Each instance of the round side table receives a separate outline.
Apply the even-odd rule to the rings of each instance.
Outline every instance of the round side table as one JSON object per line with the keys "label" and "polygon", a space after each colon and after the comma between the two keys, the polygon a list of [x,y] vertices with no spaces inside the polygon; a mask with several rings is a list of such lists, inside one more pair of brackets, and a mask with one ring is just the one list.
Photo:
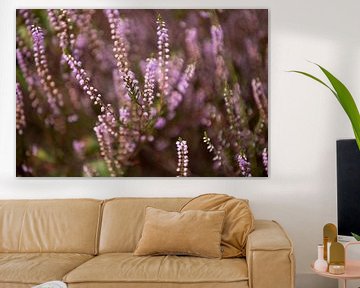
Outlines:
{"label": "round side table", "polygon": [[346,244],[345,245],[345,272],[346,273],[337,275],[327,272],[321,272],[314,269],[314,264],[311,265],[312,270],[317,274],[323,277],[338,279],[339,281],[343,281],[343,288],[347,288],[347,281],[349,280],[353,280],[360,279],[360,260],[347,260],[346,253],[347,248],[352,245],[360,245],[360,242],[350,242]]}

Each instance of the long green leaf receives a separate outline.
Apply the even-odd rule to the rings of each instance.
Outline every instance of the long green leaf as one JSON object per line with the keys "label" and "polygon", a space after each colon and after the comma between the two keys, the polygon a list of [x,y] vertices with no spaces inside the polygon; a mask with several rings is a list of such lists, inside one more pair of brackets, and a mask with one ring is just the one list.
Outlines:
{"label": "long green leaf", "polygon": [[359,148],[360,151],[360,135],[358,134],[357,134],[356,130],[353,129],[357,144]]}
{"label": "long green leaf", "polygon": [[360,235],[354,234],[356,233],[351,233],[354,238],[358,241],[360,241]]}
{"label": "long green leaf", "polygon": [[338,97],[338,96],[334,90],[324,82],[318,78],[314,76],[309,73],[297,70],[291,70],[287,72],[291,72],[301,74],[306,76],[320,83],[326,87],[334,94],[337,99]]}
{"label": "long green leaf", "polygon": [[332,85],[338,96],[337,98],[347,114],[350,120],[353,127],[354,133],[360,150],[360,114],[357,107],[353,97],[349,91],[344,84],[328,71],[320,65],[316,64],[322,71],[329,80]]}
{"label": "long green leaf", "polygon": [[353,97],[349,91],[344,84],[328,71],[320,65],[313,63],[319,67],[328,79],[333,87],[332,88],[324,82],[318,78],[308,73],[301,71],[296,70],[288,71],[301,74],[310,78],[320,83],[326,87],[332,92],[339,102],[350,120],[353,129],[357,144],[360,151],[360,115]]}

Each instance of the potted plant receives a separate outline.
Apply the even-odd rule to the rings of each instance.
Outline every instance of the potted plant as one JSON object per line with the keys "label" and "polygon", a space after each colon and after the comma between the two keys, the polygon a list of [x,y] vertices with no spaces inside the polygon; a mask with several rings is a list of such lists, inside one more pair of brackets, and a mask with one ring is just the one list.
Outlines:
{"label": "potted plant", "polygon": [[[332,93],[337,99],[341,106],[342,106],[350,121],[353,129],[357,145],[360,152],[360,114],[353,97],[350,92],[343,83],[327,70],[318,64],[314,63],[315,65],[319,67],[329,81],[331,86],[327,84],[323,81],[316,77],[306,72],[296,70],[288,71],[304,75],[320,83],[329,89]],[[351,233],[354,238],[358,241],[360,241],[360,235],[353,233]]]}

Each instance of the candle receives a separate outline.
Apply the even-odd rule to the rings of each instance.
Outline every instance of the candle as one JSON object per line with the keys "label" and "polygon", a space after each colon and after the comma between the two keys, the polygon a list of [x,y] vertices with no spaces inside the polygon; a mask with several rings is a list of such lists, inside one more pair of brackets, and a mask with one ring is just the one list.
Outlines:
{"label": "candle", "polygon": [[329,266],[329,273],[337,275],[340,274],[344,274],[345,272],[345,266],[343,265],[332,264],[330,265]]}

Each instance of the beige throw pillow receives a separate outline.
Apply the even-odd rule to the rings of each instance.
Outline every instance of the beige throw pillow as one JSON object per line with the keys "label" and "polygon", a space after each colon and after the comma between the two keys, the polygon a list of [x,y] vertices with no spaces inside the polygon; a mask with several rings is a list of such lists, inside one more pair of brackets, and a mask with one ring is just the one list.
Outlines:
{"label": "beige throw pillow", "polygon": [[145,220],[141,237],[133,254],[138,256],[151,255],[189,255],[210,258],[221,258],[221,250],[220,246],[221,240],[221,236],[225,213],[224,211],[207,211],[193,210],[182,212],[170,212],[150,207],[146,208]]}
{"label": "beige throw pillow", "polygon": [[254,218],[249,206],[247,200],[241,200],[225,194],[203,194],[191,200],[182,207],[181,211],[195,210],[216,211],[220,210],[226,213],[222,235],[221,246],[223,251],[222,258],[244,257],[246,253],[246,245],[248,234],[254,230]]}

